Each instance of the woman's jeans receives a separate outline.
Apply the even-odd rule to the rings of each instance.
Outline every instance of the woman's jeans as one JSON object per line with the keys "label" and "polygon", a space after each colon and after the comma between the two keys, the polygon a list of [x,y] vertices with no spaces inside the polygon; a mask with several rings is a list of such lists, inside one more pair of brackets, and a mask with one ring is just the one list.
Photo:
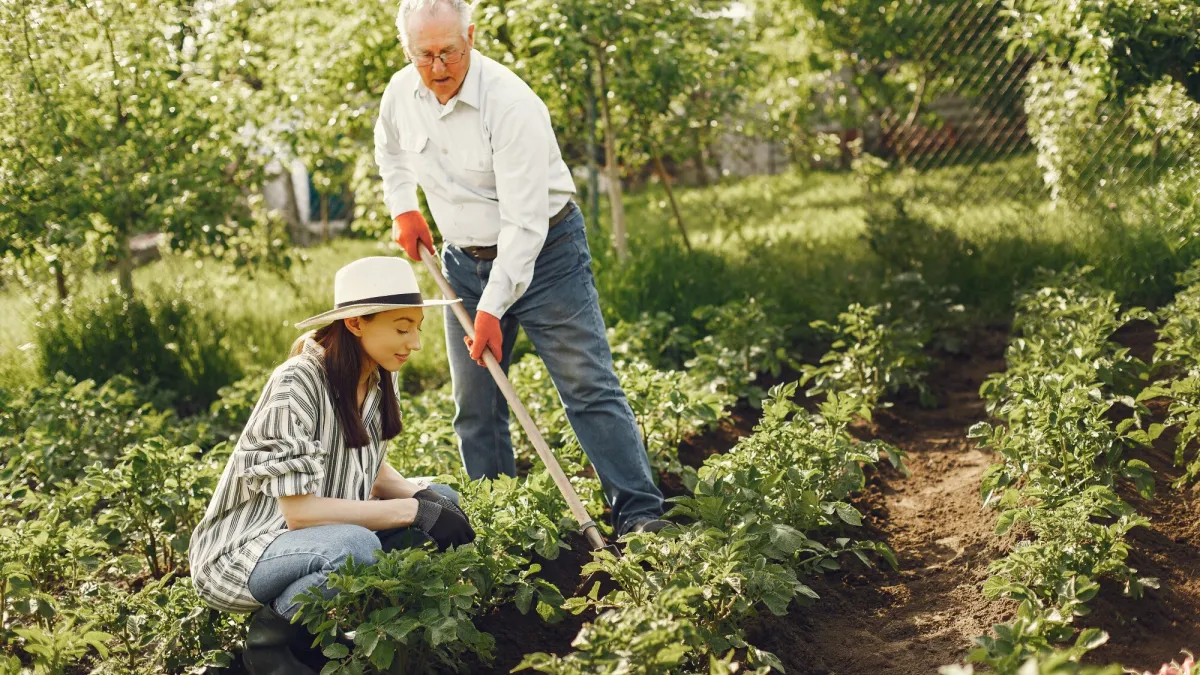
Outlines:
{"label": "woman's jeans", "polygon": [[[429,538],[423,533],[405,527],[376,532],[356,524],[332,524],[287,531],[278,536],[263,553],[253,569],[248,581],[248,590],[259,603],[271,605],[278,614],[291,619],[298,610],[298,597],[311,587],[318,587],[327,599],[336,594],[325,585],[329,574],[337,570],[351,557],[359,563],[374,564],[376,552],[418,545]],[[459,504],[458,493],[448,486],[432,483],[428,486]]]}
{"label": "woman's jeans", "polygon": [[[535,263],[533,278],[527,290],[500,319],[503,340],[501,366],[507,374],[519,326],[523,328],[546,367],[564,405],[569,422],[601,482],[618,534],[622,534],[639,520],[661,516],[665,502],[654,482],[639,428],[615,371],[591,267],[591,257],[581,212],[577,208],[550,230]],[[456,408],[454,423],[465,468],[471,479],[516,474],[514,453],[510,435],[508,402],[488,371],[471,359],[463,341],[464,331],[452,312],[445,311],[445,333]],[[474,259],[457,246],[446,245],[442,257],[444,273],[469,315],[474,315],[494,262]]]}

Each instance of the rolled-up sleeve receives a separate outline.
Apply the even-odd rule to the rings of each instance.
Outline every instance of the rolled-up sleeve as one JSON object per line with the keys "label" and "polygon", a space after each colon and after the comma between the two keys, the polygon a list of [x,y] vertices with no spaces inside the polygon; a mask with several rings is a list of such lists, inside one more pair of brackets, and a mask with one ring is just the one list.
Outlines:
{"label": "rolled-up sleeve", "polygon": [[549,197],[548,186],[550,144],[554,142],[549,114],[544,104],[535,97],[528,97],[511,104],[493,120],[492,151],[501,224],[497,244],[497,256],[493,264],[488,282],[481,295],[477,308],[500,318],[524,293],[533,279],[535,262],[547,236],[549,216]]}
{"label": "rolled-up sleeve", "polygon": [[374,129],[374,155],[383,183],[384,200],[393,220],[397,215],[419,209],[419,203],[417,195],[417,177],[413,167],[400,142],[400,133],[396,123],[395,102],[399,87],[394,77],[386,88],[381,101],[379,114]]}
{"label": "rolled-up sleeve", "polygon": [[238,450],[241,474],[250,490],[274,497],[319,493],[324,477],[324,463],[327,450],[314,436],[312,420],[316,409],[314,403],[308,400],[303,388],[289,379],[277,383],[274,389],[253,414],[246,427]]}

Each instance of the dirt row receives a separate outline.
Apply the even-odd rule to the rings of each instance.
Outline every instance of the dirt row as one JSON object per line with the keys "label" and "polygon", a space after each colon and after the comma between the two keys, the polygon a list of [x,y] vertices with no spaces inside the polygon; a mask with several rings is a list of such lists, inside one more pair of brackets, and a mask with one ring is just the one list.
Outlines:
{"label": "dirt row", "polygon": [[[855,563],[838,572],[804,580],[822,597],[816,604],[776,617],[766,614],[752,619],[747,628],[748,641],[779,656],[789,674],[848,675],[891,673],[936,673],[939,666],[962,661],[976,637],[1012,617],[1014,602],[986,602],[981,591],[989,563],[1004,555],[1014,540],[993,535],[996,513],[982,509],[978,482],[992,459],[965,437],[970,425],[987,417],[977,390],[987,376],[1004,368],[1005,329],[994,327],[975,331],[962,354],[942,354],[930,380],[940,405],[925,410],[914,400],[899,400],[853,431],[860,439],[879,438],[908,452],[909,477],[887,466],[869,474],[867,488],[855,501],[865,516],[864,536],[887,542],[897,554],[899,570],[866,568]],[[1173,438],[1167,433],[1152,450],[1140,453],[1161,475],[1158,499],[1146,503],[1130,489],[1123,495],[1153,522],[1151,527],[1132,534],[1130,563],[1142,574],[1160,578],[1163,587],[1138,600],[1124,598],[1112,584],[1106,584],[1080,625],[1101,627],[1110,633],[1110,641],[1090,656],[1091,661],[1155,671],[1185,648],[1200,649],[1200,499],[1195,491],[1175,492],[1168,485],[1180,471],[1172,465]],[[529,652],[567,653],[587,614],[552,625],[507,607],[478,621],[478,627],[496,636],[496,659],[490,667],[473,661],[468,669],[474,673],[507,673]],[[685,444],[680,453],[684,462],[697,467],[710,454],[724,452],[752,430],[758,413],[741,407],[717,429]],[[578,572],[590,556],[582,539],[555,561],[543,561],[546,576],[568,596],[591,585]],[[1154,340],[1153,327],[1143,326],[1116,336],[1138,355],[1148,359]],[[682,488],[671,476],[662,477],[666,494],[681,494]],[[1161,418],[1164,407],[1151,401],[1152,410]]]}

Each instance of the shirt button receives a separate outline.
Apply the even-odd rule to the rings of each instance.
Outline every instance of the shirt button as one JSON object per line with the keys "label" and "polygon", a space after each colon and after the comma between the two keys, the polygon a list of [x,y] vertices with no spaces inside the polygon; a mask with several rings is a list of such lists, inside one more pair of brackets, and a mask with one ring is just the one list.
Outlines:
{"label": "shirt button", "polygon": [[442,154],[444,155],[448,154],[448,150],[446,149],[442,149]]}

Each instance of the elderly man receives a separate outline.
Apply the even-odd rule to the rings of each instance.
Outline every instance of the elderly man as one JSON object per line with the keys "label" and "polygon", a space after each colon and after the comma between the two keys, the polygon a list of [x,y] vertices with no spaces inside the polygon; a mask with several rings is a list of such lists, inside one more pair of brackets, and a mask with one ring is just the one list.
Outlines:
{"label": "elderly man", "polygon": [[593,277],[582,213],[572,200],[575,185],[561,155],[546,106],[523,80],[499,63],[475,51],[471,5],[463,0],[402,0],[397,19],[398,34],[411,64],[395,74],[384,92],[375,132],[375,155],[384,183],[385,201],[395,222],[392,236],[411,258],[418,259],[418,246],[434,247],[431,232],[418,207],[416,186],[423,188],[433,217],[446,243],[441,255],[444,273],[474,319],[475,340],[468,339],[456,319],[446,312],[446,335],[456,409],[454,423],[465,468],[472,479],[516,474],[506,400],[482,364],[484,349],[490,350],[507,373],[518,326],[522,326],[545,363],[566,408],[569,421],[602,482],[618,534],[664,528],[662,495],[652,481],[649,464],[630,406],[614,372]]}

